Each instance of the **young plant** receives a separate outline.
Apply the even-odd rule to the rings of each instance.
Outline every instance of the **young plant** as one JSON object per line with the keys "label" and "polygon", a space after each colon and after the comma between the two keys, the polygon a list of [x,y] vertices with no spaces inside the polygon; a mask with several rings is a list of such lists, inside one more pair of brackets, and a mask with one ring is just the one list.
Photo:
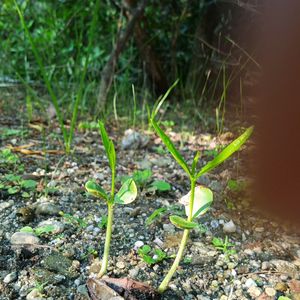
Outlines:
{"label": "young plant", "polygon": [[253,127],[248,128],[245,132],[225,148],[212,160],[205,165],[197,172],[197,166],[200,155],[199,151],[195,155],[191,166],[190,167],[178,151],[170,139],[161,128],[155,120],[156,115],[160,108],[164,100],[164,98],[154,106],[151,116],[151,123],[155,131],[159,135],[166,147],[177,162],[187,174],[190,180],[190,192],[180,200],[185,206],[185,211],[187,218],[187,220],[179,216],[175,215],[170,216],[170,222],[177,227],[184,230],[181,242],[174,262],[158,289],[161,293],[165,291],[181,260],[189,237],[190,230],[197,227],[198,225],[194,220],[201,215],[202,215],[207,211],[213,200],[213,194],[211,190],[202,186],[196,186],[197,181],[201,176],[217,167],[219,165],[226,160],[244,144],[252,134]]}
{"label": "young plant", "polygon": [[233,243],[229,242],[228,237],[227,235],[224,240],[224,242],[222,238],[220,238],[214,237],[212,241],[213,246],[218,250],[222,251],[226,256],[231,255],[236,253],[235,249],[233,249],[234,245]]}
{"label": "young plant", "polygon": [[103,122],[99,121],[100,132],[102,140],[108,160],[111,171],[112,176],[111,183],[111,189],[109,194],[99,185],[93,181],[89,181],[84,185],[88,193],[98,198],[100,198],[106,202],[108,209],[107,221],[106,228],[106,235],[103,258],[100,272],[98,277],[102,277],[106,272],[108,264],[108,259],[110,246],[112,231],[113,215],[113,211],[115,204],[128,204],[134,201],[137,195],[137,188],[135,183],[132,178],[127,179],[123,184],[118,192],[115,194],[116,163],[116,157],[115,148],[113,142],[109,138],[105,128]]}
{"label": "young plant", "polygon": [[148,245],[145,245],[137,250],[139,255],[142,259],[145,262],[149,265],[152,265],[160,262],[168,258],[167,254],[163,251],[160,249],[150,249],[152,248]]}

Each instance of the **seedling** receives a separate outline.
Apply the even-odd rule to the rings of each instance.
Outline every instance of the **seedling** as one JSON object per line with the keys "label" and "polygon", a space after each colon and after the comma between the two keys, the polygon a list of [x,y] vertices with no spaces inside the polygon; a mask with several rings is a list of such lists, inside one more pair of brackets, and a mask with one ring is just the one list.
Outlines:
{"label": "seedling", "polygon": [[23,196],[21,197],[27,198],[31,196],[31,194],[35,189],[37,185],[37,182],[33,180],[24,180],[18,175],[10,174],[6,174],[0,180],[0,190],[6,190],[8,194],[15,194],[20,192],[23,191],[21,195]]}
{"label": "seedling", "polygon": [[226,236],[224,240],[220,238],[214,237],[212,241],[213,246],[217,249],[223,252],[226,256],[231,255],[236,253],[236,250],[231,248],[234,247],[234,244],[230,242],[229,243],[228,236]]}
{"label": "seedling", "polygon": [[108,264],[108,259],[110,246],[112,231],[113,215],[113,211],[115,204],[128,204],[132,202],[136,199],[137,193],[137,188],[135,183],[133,179],[129,178],[124,182],[119,191],[115,194],[116,161],[116,157],[115,148],[113,142],[109,138],[105,128],[103,122],[99,121],[100,132],[102,140],[108,160],[111,171],[112,176],[111,183],[111,190],[109,194],[99,185],[93,181],[88,181],[85,185],[87,192],[92,195],[105,201],[107,205],[108,209],[107,221],[106,230],[106,235],[103,258],[100,272],[98,277],[102,277],[106,272]]}
{"label": "seedling", "polygon": [[168,182],[161,180],[155,180],[151,182],[152,171],[149,169],[145,169],[147,170],[139,171],[141,170],[134,171],[134,173],[130,176],[121,176],[121,182],[123,183],[130,178],[134,180],[138,187],[140,187],[143,191],[146,187],[146,191],[150,192],[154,192],[158,191],[159,192],[163,192],[171,190],[171,186]]}
{"label": "seedling", "polygon": [[145,224],[148,226],[155,222],[156,221],[160,220],[161,218],[170,213],[174,213],[181,214],[183,215],[182,211],[179,210],[179,206],[177,205],[171,205],[173,206],[163,207],[159,208],[154,211],[153,212],[146,220]]}
{"label": "seedling", "polygon": [[86,221],[82,218],[77,217],[70,214],[65,213],[62,211],[60,211],[59,214],[64,218],[67,223],[71,224],[76,227],[78,227],[82,229],[86,228],[88,225]]}
{"label": "seedling", "polygon": [[238,180],[230,179],[227,183],[227,187],[228,187],[230,191],[238,193],[246,189],[247,185],[247,182],[244,180]]}
{"label": "seedling", "polygon": [[46,226],[42,226],[35,228],[33,228],[29,226],[26,226],[20,229],[20,232],[24,232],[31,233],[37,236],[41,236],[52,232],[56,229],[55,228],[53,225],[44,225]]}
{"label": "seedling", "polygon": [[101,229],[107,228],[107,224],[108,220],[107,216],[103,216],[102,215],[101,220],[98,224],[98,227]]}
{"label": "seedling", "polygon": [[[202,186],[196,186],[197,181],[201,176],[215,168],[230,157],[235,152],[245,143],[252,134],[253,128],[249,128],[240,136],[225,148],[212,160],[205,165],[198,171],[197,170],[198,161],[200,156],[199,151],[195,155],[191,166],[189,166],[174,145],[170,139],[161,128],[156,121],[155,118],[166,97],[165,95],[161,100],[154,105],[151,116],[151,123],[154,129],[161,139],[173,157],[186,173],[190,180],[190,192],[179,201],[185,205],[185,211],[187,218],[187,220],[179,216],[175,215],[170,216],[170,221],[177,227],[184,230],[182,239],[175,259],[172,266],[157,290],[162,293],[167,289],[168,285],[178,266],[182,258],[189,235],[190,230],[197,227],[196,218],[204,214],[208,209],[212,203],[213,199],[213,194],[211,190]],[[166,95],[170,93],[170,90],[176,85],[175,84],[167,91]]]}
{"label": "seedling", "polygon": [[167,254],[163,251],[160,249],[150,249],[152,248],[148,245],[145,245],[137,250],[139,255],[142,259],[145,262],[149,265],[152,265],[160,262],[168,258]]}

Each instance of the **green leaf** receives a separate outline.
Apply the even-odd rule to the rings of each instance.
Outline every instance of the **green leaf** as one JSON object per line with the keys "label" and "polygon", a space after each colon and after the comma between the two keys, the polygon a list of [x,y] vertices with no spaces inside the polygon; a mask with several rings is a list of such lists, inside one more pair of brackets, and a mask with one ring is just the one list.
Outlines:
{"label": "green leaf", "polygon": [[22,228],[21,227],[20,232],[33,233],[34,233],[34,232],[33,228],[29,226],[26,226]]}
{"label": "green leaf", "polygon": [[180,153],[179,153],[170,139],[162,130],[154,119],[151,119],[151,122],[156,132],[160,137],[167,148],[179,165],[183,168],[186,173],[190,176],[192,175],[190,170]]}
{"label": "green leaf", "polygon": [[39,236],[43,234],[46,234],[54,231],[55,229],[56,228],[52,225],[44,225],[46,226],[42,226],[35,229],[35,233],[38,237]]}
{"label": "green leaf", "polygon": [[3,177],[8,181],[11,182],[15,182],[20,180],[21,178],[21,176],[12,174],[7,174]]}
{"label": "green leaf", "polygon": [[33,189],[37,186],[37,182],[33,180],[22,180],[21,182],[21,186],[26,189]]}
{"label": "green leaf", "polygon": [[7,190],[9,194],[15,194],[19,192],[20,191],[19,187],[13,186],[15,187],[11,187]]}
{"label": "green leaf", "polygon": [[163,191],[167,191],[171,190],[171,186],[168,182],[161,180],[157,180],[151,183],[151,187],[152,187],[156,190],[163,192]]}
{"label": "green leaf", "polygon": [[192,229],[198,226],[198,224],[194,222],[187,221],[187,220],[179,216],[173,215],[169,217],[172,224],[181,229]]}
{"label": "green leaf", "polygon": [[168,211],[167,208],[163,207],[156,209],[146,220],[145,224],[147,225],[145,226],[148,226],[153,223],[156,219],[160,218]]}
{"label": "green leaf", "polygon": [[197,152],[193,160],[192,167],[192,173],[194,176],[195,172],[199,158],[200,158],[200,151],[197,151]]}
{"label": "green leaf", "polygon": [[132,202],[136,199],[137,195],[137,188],[135,183],[133,179],[131,178],[127,179],[122,186],[119,191],[115,196],[115,203],[122,204],[128,204]]}
{"label": "green leaf", "polygon": [[20,195],[24,198],[29,198],[30,196],[30,194],[28,192],[24,192]]}
{"label": "green leaf", "polygon": [[136,171],[134,172],[132,177],[134,181],[135,181],[137,185],[145,185],[149,179],[150,179],[152,175],[152,171],[149,169],[145,169],[147,170],[140,171]]}
{"label": "green leaf", "polygon": [[111,167],[112,172],[115,172],[116,160],[116,155],[114,146],[113,142],[109,138],[103,122],[99,120],[99,124],[100,132],[102,140],[106,153],[107,157],[109,161],[110,169]]}
{"label": "green leaf", "polygon": [[88,193],[94,196],[99,198],[103,198],[104,200],[109,201],[109,197],[106,192],[102,189],[102,187],[98,185],[98,184],[93,181],[88,181],[85,185],[85,189],[86,189]]}
{"label": "green leaf", "polygon": [[230,157],[233,153],[240,149],[241,146],[248,140],[251,135],[253,131],[253,127],[249,127],[246,131],[235,140],[231,143],[220,153],[211,161],[206,164],[197,174],[196,178],[198,178],[204,174],[210,171],[219,165],[224,161]]}
{"label": "green leaf", "polygon": [[291,300],[291,298],[285,296],[281,296],[277,299],[280,300]]}
{"label": "green leaf", "polygon": [[[193,210],[193,219],[205,213],[211,205],[213,201],[213,194],[211,190],[210,189],[203,186],[197,186],[195,189],[194,199]],[[187,216],[189,216],[190,210],[191,192],[188,193],[188,194],[182,197],[179,201],[181,204],[185,205],[185,211]]]}

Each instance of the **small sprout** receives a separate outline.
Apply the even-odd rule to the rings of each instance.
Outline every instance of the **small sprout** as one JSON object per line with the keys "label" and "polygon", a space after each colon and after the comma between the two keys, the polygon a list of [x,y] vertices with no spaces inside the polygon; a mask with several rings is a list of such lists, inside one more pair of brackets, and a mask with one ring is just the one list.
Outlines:
{"label": "small sprout", "polygon": [[213,238],[212,243],[215,248],[221,251],[226,255],[231,255],[236,253],[235,249],[229,249],[231,248],[235,245],[234,244],[229,242],[228,240],[228,236],[226,236],[224,242],[223,239],[215,237]]}
{"label": "small sprout", "polygon": [[171,190],[171,186],[168,182],[161,180],[157,180],[152,182],[149,189],[148,188],[148,192],[150,190],[162,192],[169,191]]}
{"label": "small sprout", "polygon": [[102,215],[101,220],[98,224],[98,227],[101,229],[107,228],[107,223],[108,219],[107,216],[103,216]]}
{"label": "small sprout", "polygon": [[106,227],[106,236],[104,248],[104,251],[101,268],[99,275],[100,278],[105,274],[108,266],[108,260],[112,233],[113,213],[114,206],[117,204],[130,204],[136,199],[137,195],[137,188],[135,183],[132,178],[127,178],[123,183],[118,193],[115,193],[116,162],[116,157],[115,148],[113,142],[109,138],[105,128],[103,122],[99,121],[98,123],[103,145],[106,153],[111,171],[112,176],[111,185],[111,190],[108,194],[103,188],[93,181],[89,181],[84,185],[88,193],[94,196],[105,200],[108,208],[108,214],[106,219],[102,219],[101,227]]}
{"label": "small sprout", "polygon": [[166,253],[163,251],[159,249],[154,249],[153,251],[149,245],[145,245],[137,250],[139,255],[142,259],[145,262],[149,265],[152,265],[160,262],[167,258],[168,258]]}
{"label": "small sprout", "polygon": [[170,221],[176,226],[184,230],[182,238],[176,258],[169,271],[157,290],[162,293],[167,289],[168,285],[178,266],[183,256],[184,250],[189,236],[190,230],[196,227],[197,225],[193,220],[206,212],[211,205],[213,200],[213,195],[211,190],[205,187],[197,186],[197,181],[201,176],[215,168],[230,157],[234,153],[239,150],[242,145],[246,142],[251,135],[254,127],[249,127],[246,131],[230,144],[226,147],[210,161],[199,170],[197,172],[198,161],[200,157],[200,153],[198,151],[195,155],[191,166],[188,166],[186,161],[175,147],[171,140],[161,128],[155,119],[157,114],[168,95],[177,83],[178,79],[169,89],[166,93],[154,106],[150,118],[151,125],[159,136],[168,150],[176,161],[186,173],[190,180],[190,191],[186,196],[182,197],[180,202],[185,205],[185,210],[187,218],[186,220],[176,215],[170,217]]}
{"label": "small sprout", "polygon": [[60,215],[64,218],[67,223],[72,224],[72,225],[83,229],[87,227],[88,226],[87,222],[83,219],[78,217],[76,217],[70,214],[65,213],[62,211],[60,211],[59,214]]}
{"label": "small sprout", "polygon": [[43,226],[35,228],[35,229],[29,226],[26,226],[20,229],[20,232],[25,232],[35,234],[37,236],[42,236],[42,235],[50,233],[54,231],[55,229],[56,228],[52,225],[47,225]]}

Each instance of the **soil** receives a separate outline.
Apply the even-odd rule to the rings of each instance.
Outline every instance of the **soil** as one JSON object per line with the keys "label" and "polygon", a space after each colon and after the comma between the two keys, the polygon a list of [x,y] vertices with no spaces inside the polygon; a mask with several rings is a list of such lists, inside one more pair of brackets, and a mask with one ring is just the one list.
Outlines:
{"label": "soil", "polygon": [[[22,196],[23,190],[12,195],[5,189],[0,189],[0,299],[91,299],[86,284],[89,277],[95,277],[100,267],[104,244],[106,204],[86,194],[83,186],[88,179],[95,179],[105,189],[110,190],[110,172],[98,131],[76,131],[72,155],[66,156],[60,152],[63,148],[59,127],[53,118],[48,125],[43,118],[29,124],[22,113],[18,116],[2,102],[2,112],[0,116],[1,150],[10,147],[12,152],[20,159],[15,165],[1,163],[0,180],[7,174],[18,174],[24,179],[34,179],[38,186],[26,196]],[[202,177],[198,182],[211,188],[214,193],[214,205],[198,222],[202,225],[192,232],[186,249],[185,256],[162,299],[196,299],[200,300],[217,299],[261,299],[296,299],[300,299],[300,237],[292,228],[263,214],[252,204],[250,190],[243,185],[250,181],[245,174],[245,163],[248,159],[252,146],[250,141],[243,149],[240,155],[235,155],[215,171]],[[109,122],[108,131],[115,143],[117,152],[117,176],[132,174],[135,170],[152,169],[152,178],[144,187],[140,186],[137,200],[128,206],[116,205],[114,213],[114,222],[109,264],[107,276],[115,278],[128,277],[157,288],[171,264],[183,231],[174,227],[169,220],[170,211],[147,226],[146,221],[154,210],[163,207],[184,211],[178,200],[189,191],[189,182],[183,171],[163,148],[161,142],[154,133],[136,129],[150,140],[142,148],[122,150],[121,144],[125,129]],[[227,144],[235,135],[228,130],[218,137],[213,134],[198,132],[193,134],[179,133],[168,127],[168,132],[186,159],[191,161],[195,150],[202,150],[201,164],[212,159],[213,151],[217,146]],[[167,253],[167,258],[157,264],[149,265],[138,255],[137,245],[149,245],[153,249],[159,249]],[[47,221],[56,230],[38,235],[25,233],[26,244],[22,243],[24,236],[16,233],[26,226],[37,228],[42,221]],[[164,180],[171,184],[171,191],[159,192],[147,188],[152,180]],[[218,250],[212,243],[214,238],[225,239],[231,243],[228,249]],[[117,188],[121,187],[118,180]]]}

